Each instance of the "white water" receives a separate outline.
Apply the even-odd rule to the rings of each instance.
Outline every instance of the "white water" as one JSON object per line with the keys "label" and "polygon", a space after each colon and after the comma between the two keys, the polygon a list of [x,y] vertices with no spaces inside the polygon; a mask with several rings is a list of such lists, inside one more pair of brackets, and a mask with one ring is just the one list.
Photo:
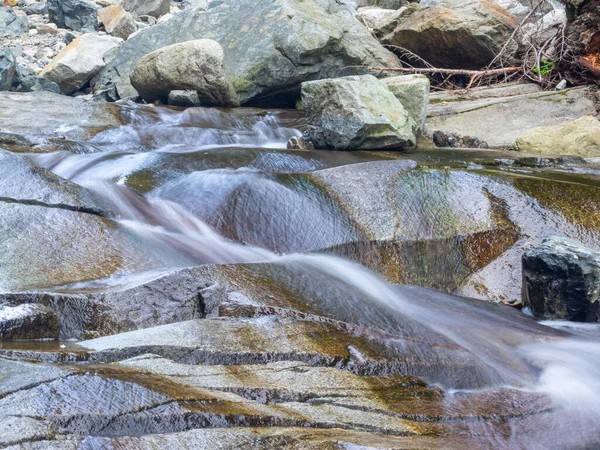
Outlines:
{"label": "white water", "polygon": [[[321,298],[323,308],[334,317],[366,327],[373,327],[399,336],[397,345],[404,346],[403,338],[418,336],[425,342],[422,349],[406,346],[407,351],[424,352],[419,357],[430,358],[429,346],[444,340],[452,342],[482,365],[482,373],[477,376],[477,382],[485,384],[476,389],[459,386],[455,375],[438,371],[427,380],[446,388],[449,410],[462,396],[502,389],[512,392],[516,402],[527,394],[543,394],[551,400],[552,411],[539,413],[529,418],[515,418],[507,421],[479,420],[471,422],[468,432],[489,443],[489,448],[526,449],[564,448],[600,448],[600,333],[597,326],[583,326],[565,323],[543,323],[571,333],[573,337],[562,337],[542,327],[531,330],[532,323],[497,315],[492,311],[441,294],[429,293],[430,298],[409,298],[368,270],[354,263],[330,256],[296,254],[278,255],[267,250],[225,239],[199,218],[213,216],[229,193],[260,174],[251,168],[197,171],[175,179],[142,196],[121,185],[123,177],[135,169],[152,166],[160,152],[194,152],[221,146],[238,146],[283,148],[288,138],[300,134],[296,129],[280,129],[274,116],[265,120],[243,119],[199,109],[177,114],[167,111],[148,118],[132,110],[132,124],[116,130],[107,131],[94,139],[94,145],[110,148],[112,152],[81,155],[58,154],[34,156],[39,163],[95,192],[104,201],[116,220],[160,254],[167,268],[204,264],[218,264],[248,262],[272,262],[294,275],[291,282],[305,287],[307,297]],[[195,209],[198,203],[191,193],[199,194],[202,211]]]}

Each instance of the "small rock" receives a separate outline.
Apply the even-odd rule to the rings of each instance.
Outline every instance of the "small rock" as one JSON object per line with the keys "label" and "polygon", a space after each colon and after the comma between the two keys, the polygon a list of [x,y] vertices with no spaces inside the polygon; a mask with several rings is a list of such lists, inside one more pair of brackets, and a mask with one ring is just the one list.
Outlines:
{"label": "small rock", "polygon": [[17,16],[12,7],[0,7],[0,36],[19,36],[29,31],[29,23],[26,16]]}
{"label": "small rock", "polygon": [[19,1],[20,0],[4,0],[3,3],[4,6],[10,7],[14,7],[18,5]]}
{"label": "small rock", "polygon": [[294,150],[314,150],[314,146],[310,140],[304,136],[297,137],[293,137],[288,141],[287,145],[287,149]]}
{"label": "small rock", "polygon": [[125,10],[135,14],[138,17],[147,15],[157,18],[170,12],[170,0],[124,0],[123,5]]}
{"label": "small rock", "polygon": [[529,306],[536,317],[547,319],[558,319],[585,322],[593,322],[598,321],[600,289],[600,252],[585,247],[580,243],[571,239],[560,237],[552,237],[545,240],[540,246],[527,251],[522,258],[523,285],[522,290],[523,305]]}
{"label": "small rock", "polygon": [[58,84],[62,92],[68,95],[72,94],[83,87],[105,64],[104,57],[112,50],[118,47],[120,40],[116,38],[91,34],[84,34],[72,42],[56,56],[48,66],[44,68],[40,75]]}
{"label": "small rock", "polygon": [[58,34],[58,28],[56,24],[52,23],[43,23],[45,24],[40,24],[36,26],[36,30],[37,30],[39,34],[46,35],[54,35]]}
{"label": "small rock", "polygon": [[196,91],[186,90],[174,90],[169,93],[168,98],[168,104],[173,106],[188,107],[197,107],[201,105],[200,100]]}
{"label": "small rock", "polygon": [[67,31],[65,34],[63,39],[65,44],[67,45],[77,38],[77,35],[71,32]]}
{"label": "small rock", "polygon": [[516,142],[516,149],[523,152],[534,153],[567,155],[580,156],[585,158],[594,157],[600,157],[600,122],[592,116],[585,116],[573,121],[555,125],[534,128],[527,131],[520,136]]}
{"label": "small rock", "polygon": [[107,33],[125,40],[137,30],[137,26],[131,14],[118,5],[111,5],[99,11],[99,20],[103,23]]}
{"label": "small rock", "polygon": [[416,143],[414,131],[414,123],[400,102],[390,91],[385,84],[371,75],[363,75],[307,82],[302,84],[302,102],[306,115],[310,137],[316,148],[348,150],[355,149],[400,149],[414,147]]}
{"label": "small rock", "polygon": [[17,68],[16,61],[14,56],[10,50],[6,49],[0,51],[0,91],[6,91],[10,89],[13,83],[15,76]]}
{"label": "small rock", "polygon": [[96,31],[98,28],[97,8],[91,3],[84,0],[47,0],[49,18],[50,22],[54,23],[60,28],[65,28],[77,31],[83,30],[88,31]]}
{"label": "small rock", "polygon": [[27,92],[46,91],[55,93],[60,94],[60,88],[57,83],[43,77],[35,76],[25,76],[21,81],[15,88],[14,90],[18,92]]}
{"label": "small rock", "polygon": [[556,85],[555,90],[560,91],[558,90],[563,90],[567,88],[567,80],[563,79]]}
{"label": "small rock", "polygon": [[28,15],[44,15],[48,14],[48,8],[46,3],[42,2],[35,2],[23,8],[23,11]]}
{"label": "small rock", "polygon": [[489,147],[487,143],[479,138],[468,136],[463,136],[457,133],[450,133],[438,130],[433,133],[433,140],[436,147],[455,148],[487,148]]}
{"label": "small rock", "polygon": [[201,103],[208,106],[239,106],[239,100],[224,68],[222,47],[215,41],[206,39],[185,42],[165,47],[148,54],[140,59],[131,77],[131,83],[143,99],[150,102],[157,100],[166,102],[171,91],[176,90],[191,90],[197,92]]}

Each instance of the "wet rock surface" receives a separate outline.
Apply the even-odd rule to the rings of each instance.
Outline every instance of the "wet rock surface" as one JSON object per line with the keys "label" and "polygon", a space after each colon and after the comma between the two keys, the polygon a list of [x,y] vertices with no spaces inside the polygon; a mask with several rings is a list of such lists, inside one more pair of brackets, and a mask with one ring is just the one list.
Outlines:
{"label": "wet rock surface", "polygon": [[[94,104],[53,94],[0,95],[13,114],[0,143],[25,154],[1,152],[5,195],[18,201],[0,202],[2,241],[0,319],[18,316],[17,331],[39,332],[0,342],[0,446],[14,449],[77,448],[340,448],[487,449],[497,444],[571,448],[598,446],[593,406],[579,397],[567,403],[553,386],[557,370],[594,402],[595,329],[539,322],[510,306],[442,293],[453,291],[500,303],[521,295],[521,255],[549,235],[569,236],[595,249],[600,241],[597,186],[600,174],[598,162],[482,149],[430,149],[412,153],[286,149],[287,142],[308,129],[300,111],[230,110]],[[30,106],[42,102],[62,113],[63,125],[41,110],[34,124]],[[22,340],[33,337],[57,337],[56,341]]]}
{"label": "wet rock surface", "polygon": [[523,304],[529,306],[536,317],[547,319],[559,319],[583,322],[594,322],[599,320],[599,307],[598,298],[600,294],[600,252],[587,248],[577,241],[564,238],[553,237],[546,240],[539,246],[527,251],[523,256]]}

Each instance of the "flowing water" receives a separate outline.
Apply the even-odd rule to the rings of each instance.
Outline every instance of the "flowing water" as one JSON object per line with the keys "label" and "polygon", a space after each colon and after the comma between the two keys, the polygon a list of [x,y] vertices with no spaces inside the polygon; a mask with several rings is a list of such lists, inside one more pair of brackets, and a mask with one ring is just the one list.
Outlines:
{"label": "flowing water", "polygon": [[[303,124],[297,113],[238,109],[232,112],[197,108],[180,111],[163,108],[127,106],[123,112],[128,125],[101,133],[80,147],[81,153],[61,152],[28,156],[37,163],[70,180],[93,191],[109,215],[150,249],[154,257],[151,271],[206,264],[257,263],[275,280],[305,299],[315,313],[391,334],[393,344],[419,361],[442,358],[437,367],[419,371],[416,364],[406,366],[427,381],[445,389],[448,412],[472,398],[489,396],[499,403],[508,391],[509,401],[527,411],[522,417],[504,418],[491,416],[470,421],[465,432],[498,449],[600,448],[600,326],[553,322],[536,324],[519,312],[497,314],[500,307],[436,292],[387,284],[380,276],[354,262],[334,256],[302,253],[365,238],[364,230],[357,229],[315,185],[297,180],[295,174],[387,158],[386,154],[294,151],[284,149],[289,138],[301,135]],[[126,273],[114,278],[81,283],[63,289],[93,289],[140,275]],[[453,370],[453,352],[435,356],[425,343],[452,346],[467,368]],[[526,403],[539,394],[549,401],[531,412]],[[259,192],[258,198],[246,194],[250,184]],[[405,160],[424,156],[406,154]]]}

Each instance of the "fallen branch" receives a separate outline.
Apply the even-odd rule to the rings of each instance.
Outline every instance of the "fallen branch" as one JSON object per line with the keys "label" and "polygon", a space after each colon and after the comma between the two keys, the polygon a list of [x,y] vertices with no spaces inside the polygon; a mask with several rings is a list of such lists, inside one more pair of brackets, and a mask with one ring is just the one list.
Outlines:
{"label": "fallen branch", "polygon": [[386,72],[385,71],[395,72],[393,71],[402,72],[428,74],[439,74],[458,75],[483,77],[500,75],[514,73],[520,71],[521,67],[511,67],[495,69],[479,70],[446,69],[440,68],[398,68],[376,67],[368,67],[371,70]]}

